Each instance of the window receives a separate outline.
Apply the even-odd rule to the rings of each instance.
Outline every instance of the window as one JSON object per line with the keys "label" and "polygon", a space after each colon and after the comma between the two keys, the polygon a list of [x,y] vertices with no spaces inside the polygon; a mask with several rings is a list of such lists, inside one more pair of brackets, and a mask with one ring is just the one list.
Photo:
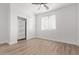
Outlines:
{"label": "window", "polygon": [[48,28],[48,17],[43,17],[41,20],[41,29],[43,30],[47,30]]}
{"label": "window", "polygon": [[48,16],[42,17],[41,22],[41,30],[55,30],[56,28],[56,15],[51,15],[53,16]]}

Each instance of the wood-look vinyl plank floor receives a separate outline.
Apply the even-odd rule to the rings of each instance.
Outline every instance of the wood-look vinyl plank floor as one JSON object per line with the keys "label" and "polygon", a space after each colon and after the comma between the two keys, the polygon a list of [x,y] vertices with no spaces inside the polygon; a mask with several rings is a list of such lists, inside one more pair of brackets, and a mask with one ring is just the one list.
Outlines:
{"label": "wood-look vinyl plank floor", "polygon": [[63,43],[49,40],[37,38],[34,39],[26,40],[19,41],[17,44],[10,45],[6,44],[0,45],[0,55],[79,55],[79,47],[75,45]]}

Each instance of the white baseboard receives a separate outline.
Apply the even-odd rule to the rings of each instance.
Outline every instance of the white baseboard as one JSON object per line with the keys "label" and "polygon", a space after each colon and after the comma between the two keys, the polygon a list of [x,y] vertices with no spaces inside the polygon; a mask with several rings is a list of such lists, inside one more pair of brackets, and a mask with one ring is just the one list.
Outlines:
{"label": "white baseboard", "polygon": [[32,37],[27,37],[27,40],[34,38],[37,38],[34,36]]}
{"label": "white baseboard", "polygon": [[1,41],[0,44],[9,43],[6,41]]}
{"label": "white baseboard", "polygon": [[[65,41],[57,39],[55,40],[54,38],[53,41],[55,41],[65,43],[74,45],[79,46],[79,43],[75,41],[74,42],[72,41]],[[51,40],[52,40],[52,39],[51,38]],[[66,40],[66,39],[65,38],[65,40]]]}
{"label": "white baseboard", "polygon": [[17,39],[16,41],[12,41],[8,42],[9,45],[16,44],[17,43]]}
{"label": "white baseboard", "polygon": [[44,37],[39,37],[39,36],[36,38],[42,38],[43,39],[55,41],[65,43],[74,45],[79,46],[79,42],[74,41],[76,42],[70,42],[57,39],[50,38]]}

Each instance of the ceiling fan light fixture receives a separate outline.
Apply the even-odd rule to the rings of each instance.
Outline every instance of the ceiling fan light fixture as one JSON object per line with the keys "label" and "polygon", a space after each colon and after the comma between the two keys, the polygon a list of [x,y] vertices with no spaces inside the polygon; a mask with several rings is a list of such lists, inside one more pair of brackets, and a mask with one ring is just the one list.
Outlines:
{"label": "ceiling fan light fixture", "polygon": [[39,5],[41,6],[37,9],[41,9],[39,8],[44,7],[48,10],[49,8],[47,4],[48,3],[31,3],[34,5]]}

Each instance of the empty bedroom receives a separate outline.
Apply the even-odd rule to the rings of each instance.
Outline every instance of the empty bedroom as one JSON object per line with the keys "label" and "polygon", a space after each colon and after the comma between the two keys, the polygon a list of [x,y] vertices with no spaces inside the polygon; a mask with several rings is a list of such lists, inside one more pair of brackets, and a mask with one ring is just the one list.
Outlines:
{"label": "empty bedroom", "polygon": [[0,3],[0,55],[79,55],[79,3]]}

